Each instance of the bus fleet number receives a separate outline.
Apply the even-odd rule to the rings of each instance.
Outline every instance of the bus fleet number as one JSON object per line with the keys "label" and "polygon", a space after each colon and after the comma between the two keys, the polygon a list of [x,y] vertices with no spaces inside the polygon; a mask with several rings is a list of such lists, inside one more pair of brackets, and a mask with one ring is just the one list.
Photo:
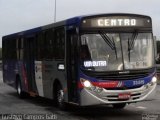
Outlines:
{"label": "bus fleet number", "polygon": [[136,80],[138,81],[133,81],[133,85],[143,85],[144,84],[144,80]]}

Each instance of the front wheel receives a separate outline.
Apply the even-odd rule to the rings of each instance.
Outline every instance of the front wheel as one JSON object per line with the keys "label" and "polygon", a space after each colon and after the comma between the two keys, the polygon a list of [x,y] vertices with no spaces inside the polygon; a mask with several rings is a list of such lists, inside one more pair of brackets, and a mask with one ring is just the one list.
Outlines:
{"label": "front wheel", "polygon": [[66,103],[64,101],[64,92],[61,86],[62,85],[58,85],[56,91],[56,99],[55,97],[56,101],[56,104],[60,109],[65,110],[66,110]]}
{"label": "front wheel", "polygon": [[123,109],[126,105],[126,103],[117,103],[119,104],[115,104],[111,105],[114,107],[112,108],[119,109]]}

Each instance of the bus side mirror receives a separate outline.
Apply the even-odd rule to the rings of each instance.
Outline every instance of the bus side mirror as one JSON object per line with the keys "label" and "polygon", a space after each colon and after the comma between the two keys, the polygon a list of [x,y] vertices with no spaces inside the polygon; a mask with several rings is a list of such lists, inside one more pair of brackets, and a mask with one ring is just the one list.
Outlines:
{"label": "bus side mirror", "polygon": [[160,64],[160,55],[158,53],[155,59],[156,63],[156,64]]}

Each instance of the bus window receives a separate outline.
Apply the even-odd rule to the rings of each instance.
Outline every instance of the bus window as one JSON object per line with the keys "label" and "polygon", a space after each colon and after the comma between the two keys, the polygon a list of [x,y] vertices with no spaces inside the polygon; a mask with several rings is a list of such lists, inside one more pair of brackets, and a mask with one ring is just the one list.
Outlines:
{"label": "bus window", "polygon": [[37,40],[37,54],[36,52],[37,56],[36,54],[37,58],[35,59],[40,60],[44,59],[45,55],[44,50],[45,52],[44,48],[45,44],[44,43],[44,33],[42,32],[40,33],[38,33]]}
{"label": "bus window", "polygon": [[49,31],[48,29],[45,33],[45,54],[46,52],[45,56],[46,54],[45,59],[53,59],[54,55],[53,50],[53,39],[54,41],[53,36],[53,31],[51,28]]}
{"label": "bus window", "polygon": [[16,60],[17,59],[16,50],[16,39],[10,39],[9,41],[8,39],[9,47],[7,48],[11,48],[7,50],[8,58],[12,60]]}
{"label": "bus window", "polygon": [[64,52],[65,54],[65,49],[64,45],[65,41],[65,32],[64,28],[58,28],[60,29],[56,29],[55,32],[55,39],[54,50],[56,50],[55,53],[56,51],[55,56],[55,58],[58,59],[64,59],[64,54],[65,56]]}
{"label": "bus window", "polygon": [[25,39],[21,38],[17,38],[16,40],[16,44],[17,58],[18,60],[22,60],[23,58],[23,40]]}

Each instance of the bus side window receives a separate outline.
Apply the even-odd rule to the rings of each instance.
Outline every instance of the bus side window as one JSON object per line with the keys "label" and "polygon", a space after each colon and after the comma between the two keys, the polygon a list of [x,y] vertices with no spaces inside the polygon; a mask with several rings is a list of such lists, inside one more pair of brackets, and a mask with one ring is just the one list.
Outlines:
{"label": "bus side window", "polygon": [[55,54],[55,59],[64,59],[65,51],[65,31],[64,27],[62,28],[56,29],[55,32],[55,42],[54,46]]}
{"label": "bus side window", "polygon": [[23,60],[23,52],[24,54],[23,47],[23,40],[25,39],[21,38],[17,38],[16,41],[16,46],[17,56],[17,60]]}
{"label": "bus side window", "polygon": [[5,60],[6,60],[6,56],[7,55],[6,42],[8,41],[3,38],[2,43],[2,59]]}
{"label": "bus side window", "polygon": [[17,58],[16,49],[16,39],[11,39],[7,42],[9,43],[8,51],[9,57],[8,55],[9,59],[14,60],[18,59]]}
{"label": "bus side window", "polygon": [[43,32],[39,32],[41,33],[38,33],[37,37],[37,41],[35,42],[37,42],[37,46],[35,47],[37,47],[37,51],[36,54],[37,58],[35,59],[39,60],[39,61],[44,59],[45,57],[45,46],[44,39],[45,41],[44,37],[44,33]]}
{"label": "bus side window", "polygon": [[51,60],[52,59],[53,59],[54,54],[53,53],[53,31],[54,30],[50,29],[46,31],[45,34],[45,56],[46,54],[45,59]]}

